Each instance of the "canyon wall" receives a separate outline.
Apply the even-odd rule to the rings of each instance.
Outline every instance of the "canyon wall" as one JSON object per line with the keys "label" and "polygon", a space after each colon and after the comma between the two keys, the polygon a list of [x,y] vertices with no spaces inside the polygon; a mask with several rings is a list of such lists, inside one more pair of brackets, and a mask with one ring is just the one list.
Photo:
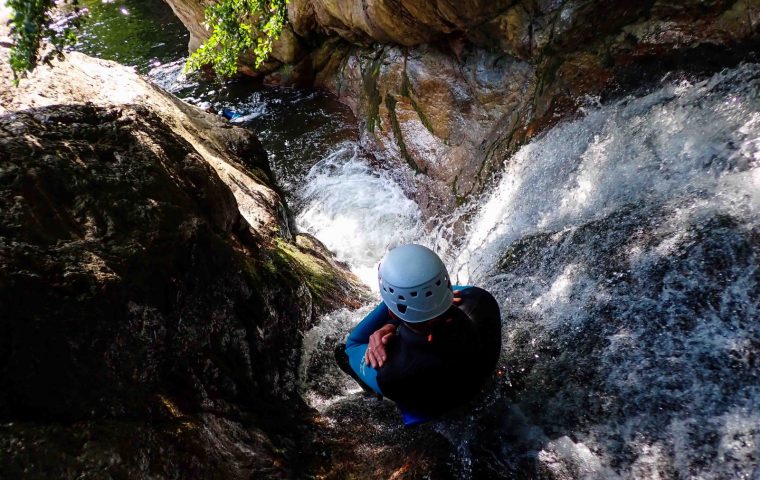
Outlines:
{"label": "canyon wall", "polygon": [[[704,75],[754,57],[760,40],[760,2],[753,0],[628,1],[529,0],[471,1],[376,0],[368,3],[349,0],[293,0],[288,4],[290,27],[279,43],[267,68],[262,72],[269,83],[314,85],[330,90],[351,106],[364,125],[365,143],[380,154],[402,161],[445,186],[448,205],[481,190],[515,148],[548,126],[606,98],[617,97],[658,80],[668,72]],[[200,28],[202,5],[198,0],[167,0],[192,34],[191,48],[209,33]]]}

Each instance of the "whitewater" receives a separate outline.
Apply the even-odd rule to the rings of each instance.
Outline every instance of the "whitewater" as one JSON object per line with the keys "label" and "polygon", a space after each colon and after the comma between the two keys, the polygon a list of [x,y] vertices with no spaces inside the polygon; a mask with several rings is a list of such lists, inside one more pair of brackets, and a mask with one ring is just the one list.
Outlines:
{"label": "whitewater", "polygon": [[[458,475],[468,477],[476,448],[487,449],[492,467],[511,472],[527,459],[552,478],[651,478],[760,479],[760,134],[760,65],[746,64],[701,81],[671,80],[646,93],[583,109],[581,117],[562,122],[506,158],[497,184],[462,208],[476,212],[467,225],[465,238],[446,238],[451,218],[424,219],[403,181],[415,174],[401,165],[392,173],[375,168],[357,143],[342,142],[309,170],[298,192],[297,226],[321,240],[372,287],[377,263],[389,247],[412,241],[439,248],[457,282],[490,289],[499,302],[503,318],[501,372],[484,398],[479,412],[463,420],[443,420],[434,427],[456,445]],[[330,404],[355,394],[357,387],[330,366],[330,357],[319,354],[361,319],[367,308],[330,314],[305,336],[302,375],[306,399],[329,415]]]}

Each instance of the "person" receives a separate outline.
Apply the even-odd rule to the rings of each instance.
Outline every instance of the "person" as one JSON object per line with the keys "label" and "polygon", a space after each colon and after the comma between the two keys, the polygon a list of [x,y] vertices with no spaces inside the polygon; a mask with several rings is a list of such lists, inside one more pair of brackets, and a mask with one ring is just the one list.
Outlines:
{"label": "person", "polygon": [[495,368],[501,350],[501,322],[498,304],[492,295],[483,289],[471,286],[452,286],[445,265],[433,251],[421,245],[409,244],[400,246],[388,252],[378,267],[378,281],[382,301],[350,332],[345,343],[337,346],[335,354],[339,367],[355,379],[364,389],[393,400],[400,409],[406,426],[422,423],[465,403],[476,394]]}

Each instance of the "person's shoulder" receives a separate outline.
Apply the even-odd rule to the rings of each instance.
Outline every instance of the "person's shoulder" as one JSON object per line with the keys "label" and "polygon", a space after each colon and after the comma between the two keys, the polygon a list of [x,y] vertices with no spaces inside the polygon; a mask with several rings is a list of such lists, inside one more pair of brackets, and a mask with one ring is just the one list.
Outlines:
{"label": "person's shoulder", "polygon": [[460,290],[460,297],[477,297],[483,299],[491,300],[496,303],[495,297],[488,291],[480,287],[468,285],[464,286],[455,286],[453,290]]}
{"label": "person's shoulder", "polygon": [[486,290],[482,288],[474,286],[468,286],[461,290],[458,296],[463,300],[457,305],[458,309],[478,325],[490,323],[500,323],[501,314],[498,302],[492,294]]}

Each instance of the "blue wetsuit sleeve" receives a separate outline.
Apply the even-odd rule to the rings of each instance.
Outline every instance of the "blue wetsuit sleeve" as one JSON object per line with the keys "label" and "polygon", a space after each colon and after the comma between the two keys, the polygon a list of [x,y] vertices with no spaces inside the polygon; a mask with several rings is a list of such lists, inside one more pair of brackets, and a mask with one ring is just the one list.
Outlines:
{"label": "blue wetsuit sleeve", "polygon": [[377,380],[377,370],[365,362],[365,355],[368,345],[369,344],[361,344],[346,348],[346,353],[349,360],[349,364],[352,369],[361,379],[367,386],[380,395],[384,395],[383,394],[379,387]]}
{"label": "blue wetsuit sleeve", "polygon": [[[378,394],[383,395],[377,381],[377,370],[373,368],[365,362],[365,354],[368,346],[369,338],[372,334],[383,326],[389,323],[398,324],[399,322],[392,319],[389,314],[387,306],[381,301],[357,326],[352,329],[346,341],[346,353],[348,357],[350,366],[355,373],[360,377],[363,382]],[[410,424],[420,423],[419,419],[414,418],[409,421],[405,418],[405,423]],[[463,290],[470,287],[466,286],[453,285],[452,289],[457,290]]]}
{"label": "blue wetsuit sleeve", "polygon": [[382,301],[381,303],[369,313],[350,333],[346,341],[347,348],[362,344],[368,344],[370,335],[386,324],[396,322],[391,322],[391,318],[388,312],[387,306]]}
{"label": "blue wetsuit sleeve", "polygon": [[377,383],[377,370],[373,368],[365,362],[365,354],[368,346],[369,338],[372,334],[384,325],[392,322],[385,304],[381,302],[378,306],[369,313],[350,333],[346,341],[346,353],[348,357],[350,366],[355,373],[361,378],[363,382],[378,394],[383,395]]}

